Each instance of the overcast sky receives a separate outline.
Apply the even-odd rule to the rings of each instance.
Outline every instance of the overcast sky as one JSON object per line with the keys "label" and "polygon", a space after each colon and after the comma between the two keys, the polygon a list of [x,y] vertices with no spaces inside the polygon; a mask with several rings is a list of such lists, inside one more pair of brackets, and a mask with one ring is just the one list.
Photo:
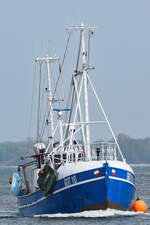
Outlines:
{"label": "overcast sky", "polygon": [[43,54],[46,41],[50,40],[57,55],[62,56],[65,44],[66,36],[64,29],[67,25],[78,25],[83,22],[87,25],[100,27],[102,25],[104,29],[97,29],[92,42],[92,62],[96,68],[94,75],[97,79],[96,88],[101,96],[102,101],[116,135],[119,133],[124,133],[136,138],[141,138],[150,137],[150,39],[150,0],[74,0],[76,1],[68,0],[28,0],[24,1],[18,0],[0,0],[0,107],[0,141],[15,141],[24,140],[28,135],[29,114],[30,110],[32,92],[33,70],[33,60],[38,53]]}

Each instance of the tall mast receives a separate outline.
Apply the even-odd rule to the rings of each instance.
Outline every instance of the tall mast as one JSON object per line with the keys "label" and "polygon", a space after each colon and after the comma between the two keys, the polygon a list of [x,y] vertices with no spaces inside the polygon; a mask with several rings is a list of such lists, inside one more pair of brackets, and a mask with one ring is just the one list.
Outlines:
{"label": "tall mast", "polygon": [[51,81],[50,66],[50,57],[48,57],[48,54],[46,58],[47,69],[48,85],[48,91],[47,89],[48,93],[48,97],[50,112],[50,133],[52,138],[51,139],[52,147],[53,145],[53,141],[54,143],[53,136],[54,131],[53,118],[53,101],[52,96]]}
{"label": "tall mast", "polygon": [[84,93],[85,109],[85,118],[86,126],[85,124],[86,141],[86,158],[87,160],[91,160],[91,154],[90,141],[90,137],[89,120],[89,114],[88,97],[88,88],[87,71],[87,54],[85,46],[85,28],[83,23],[81,26],[81,32],[82,38],[81,36],[82,50],[82,69],[83,75],[84,89]]}
{"label": "tall mast", "polygon": [[60,57],[51,57],[47,55],[46,57],[42,57],[42,58],[37,57],[35,60],[35,62],[39,62],[41,66],[42,61],[43,63],[44,61],[47,65],[47,73],[48,85],[47,89],[48,93],[48,100],[49,104],[50,116],[50,122],[49,120],[50,128],[51,143],[53,147],[53,141],[54,143],[53,137],[54,133],[54,129],[53,114],[53,105],[54,101],[52,93],[51,84],[51,76],[50,67],[50,63],[55,61],[60,59],[58,58]]}
{"label": "tall mast", "polygon": [[41,105],[40,107],[41,101],[41,75],[42,67],[41,69],[42,66],[40,62],[40,67],[39,82],[39,87],[38,91],[39,89],[38,98],[38,108],[37,123],[37,143],[39,143],[41,141],[39,129],[40,129],[40,109]]}

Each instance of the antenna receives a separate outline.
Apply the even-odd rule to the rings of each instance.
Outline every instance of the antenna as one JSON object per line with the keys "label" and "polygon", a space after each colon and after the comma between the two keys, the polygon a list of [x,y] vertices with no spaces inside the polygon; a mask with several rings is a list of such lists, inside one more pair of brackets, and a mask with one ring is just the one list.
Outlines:
{"label": "antenna", "polygon": [[67,30],[65,31],[74,30],[83,30],[83,28],[85,32],[85,30],[90,31],[88,30],[93,31],[96,29],[98,28],[96,27],[85,27],[83,23],[79,26],[71,26],[64,28]]}

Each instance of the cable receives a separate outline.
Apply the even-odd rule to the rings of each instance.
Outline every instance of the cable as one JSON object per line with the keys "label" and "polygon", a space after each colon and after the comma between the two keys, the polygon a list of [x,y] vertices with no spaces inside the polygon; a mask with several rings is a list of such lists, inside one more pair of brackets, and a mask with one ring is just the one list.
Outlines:
{"label": "cable", "polygon": [[[69,34],[66,46],[63,58],[61,66],[61,70],[64,64],[67,53],[68,48],[70,39],[71,37],[71,32],[70,30]],[[58,78],[56,82],[56,85],[54,90],[53,97],[55,96],[55,91],[56,93],[58,83],[60,78],[61,72],[60,70]]]}
{"label": "cable", "polygon": [[[29,120],[28,129],[28,136],[30,137],[31,128],[32,120],[33,105],[35,92],[35,84],[36,78],[35,80],[36,76],[36,63],[34,69],[33,84],[33,88],[31,101],[30,112]],[[28,139],[28,148],[30,145],[30,139]]]}
{"label": "cable", "polygon": [[[64,64],[67,53],[68,48],[70,39],[71,37],[72,32],[70,30],[69,35],[67,41],[65,50],[62,62],[61,67],[62,68]],[[57,88],[61,73],[61,71],[59,71],[58,79],[57,79],[54,91],[52,99],[54,99],[54,97],[56,94],[56,92]],[[45,131],[46,125],[46,121],[45,124],[43,128],[43,132],[42,133],[46,132]],[[51,108],[50,108],[49,112],[48,110],[47,118],[49,118],[49,116]]]}
{"label": "cable", "polygon": [[82,32],[80,30],[80,35],[79,46],[77,60],[75,73],[76,72],[78,71],[79,62],[80,52],[81,48],[81,44]]}

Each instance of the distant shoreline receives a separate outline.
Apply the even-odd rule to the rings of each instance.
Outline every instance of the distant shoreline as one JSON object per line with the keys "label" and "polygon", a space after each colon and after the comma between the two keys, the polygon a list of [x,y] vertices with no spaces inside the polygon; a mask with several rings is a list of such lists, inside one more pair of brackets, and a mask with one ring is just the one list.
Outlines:
{"label": "distant shoreline", "polygon": [[[140,164],[136,163],[130,163],[132,164],[128,164],[132,167],[150,167],[150,163],[138,163]],[[7,169],[8,168],[14,168],[14,169],[18,167],[19,166],[13,165],[0,165],[0,168],[6,169],[5,168]]]}
{"label": "distant shoreline", "polygon": [[128,165],[131,165],[129,166],[136,167],[150,167],[150,163],[138,163],[140,164],[136,163],[132,163]]}
{"label": "distant shoreline", "polygon": [[0,165],[0,168],[17,168],[19,166],[6,165]]}

